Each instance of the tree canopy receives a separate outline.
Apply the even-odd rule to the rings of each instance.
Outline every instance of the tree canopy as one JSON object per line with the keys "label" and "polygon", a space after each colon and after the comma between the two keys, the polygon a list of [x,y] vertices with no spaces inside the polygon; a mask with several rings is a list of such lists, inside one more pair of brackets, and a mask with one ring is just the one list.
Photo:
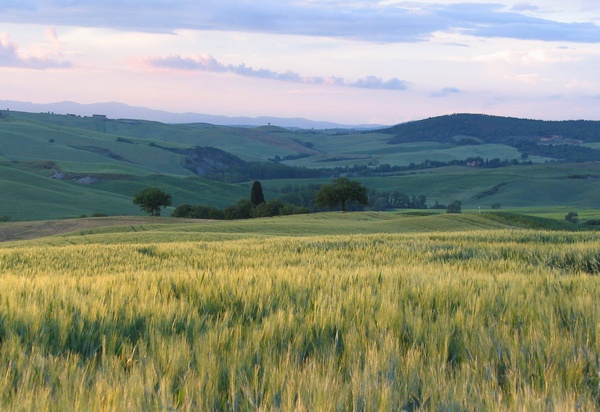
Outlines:
{"label": "tree canopy", "polygon": [[368,205],[367,188],[363,186],[360,182],[351,180],[345,177],[341,177],[333,180],[331,184],[323,185],[315,196],[314,201],[315,206],[322,208],[327,208],[332,209],[339,206],[342,211],[346,211],[349,204],[353,202],[364,205]]}
{"label": "tree canopy", "polygon": [[172,201],[171,195],[168,194],[157,188],[147,188],[134,195],[133,203],[139,206],[145,212],[152,216],[160,216],[160,212],[163,207],[170,206]]}

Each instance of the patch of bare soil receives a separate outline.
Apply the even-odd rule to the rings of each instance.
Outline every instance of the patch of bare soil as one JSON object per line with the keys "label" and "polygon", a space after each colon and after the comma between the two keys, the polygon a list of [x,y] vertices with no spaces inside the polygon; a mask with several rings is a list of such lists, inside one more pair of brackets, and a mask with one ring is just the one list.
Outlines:
{"label": "patch of bare soil", "polygon": [[85,218],[41,221],[13,222],[0,223],[0,242],[6,241],[27,240],[43,237],[89,229],[112,226],[121,226],[147,224],[158,224],[181,223],[191,222],[197,223],[201,220],[193,219],[183,219],[152,217],[101,217],[99,218]]}

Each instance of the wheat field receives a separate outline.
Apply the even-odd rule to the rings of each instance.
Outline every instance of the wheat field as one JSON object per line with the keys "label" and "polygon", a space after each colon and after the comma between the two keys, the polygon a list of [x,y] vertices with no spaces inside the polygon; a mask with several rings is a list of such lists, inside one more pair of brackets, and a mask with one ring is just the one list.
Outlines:
{"label": "wheat field", "polygon": [[100,242],[53,246],[27,242],[0,248],[0,406],[2,410],[150,410],[171,411],[212,410],[351,411],[482,410],[595,410],[600,408],[600,235],[593,232],[578,233],[517,230],[485,230],[453,233],[332,235],[229,239],[214,235],[208,240],[131,243],[126,241],[128,234],[105,235]]}

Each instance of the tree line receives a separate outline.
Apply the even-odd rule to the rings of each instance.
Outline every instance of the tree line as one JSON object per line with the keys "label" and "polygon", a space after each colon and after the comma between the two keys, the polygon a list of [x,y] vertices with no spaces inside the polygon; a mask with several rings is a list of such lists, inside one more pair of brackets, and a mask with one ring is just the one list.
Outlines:
{"label": "tree line", "polygon": [[497,168],[518,165],[531,165],[532,161],[526,160],[529,154],[523,154],[521,161],[514,159],[509,160],[496,158],[486,159],[479,157],[469,157],[463,160],[453,160],[447,161],[427,160],[417,163],[412,162],[407,165],[397,165],[383,164],[375,166],[359,165],[328,168],[312,168],[292,166],[276,162],[251,162],[204,174],[203,177],[212,180],[230,183],[241,183],[250,180],[260,180],[322,178],[334,178],[342,176],[363,177],[368,177],[401,172],[453,166],[466,166],[484,168]]}
{"label": "tree line", "polygon": [[[355,210],[361,210],[368,206],[373,210],[406,209],[428,209],[426,195],[416,195],[410,196],[401,192],[378,192],[374,190],[369,191],[360,182],[343,177],[335,178],[330,184],[318,186],[312,185],[308,193],[317,186],[318,190],[314,191],[309,205],[305,198],[293,192],[293,188],[285,188],[287,199],[296,194],[295,203],[277,197],[266,201],[260,181],[254,181],[249,197],[240,199],[234,204],[222,209],[204,205],[183,204],[176,207],[171,216],[181,218],[228,220],[310,213],[315,211],[336,210],[346,211]],[[161,209],[172,205],[172,199],[170,195],[157,188],[147,188],[136,194],[133,199],[133,203],[152,216],[160,216]],[[448,213],[461,213],[461,205],[459,201],[454,201],[447,206],[439,204],[437,200],[431,208],[436,209],[446,209]]]}

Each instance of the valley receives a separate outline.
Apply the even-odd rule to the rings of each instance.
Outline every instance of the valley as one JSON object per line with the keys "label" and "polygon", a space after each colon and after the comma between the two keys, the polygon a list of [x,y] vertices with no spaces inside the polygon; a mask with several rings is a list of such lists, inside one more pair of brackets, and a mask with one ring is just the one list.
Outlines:
{"label": "valley", "polygon": [[[16,220],[58,219],[97,215],[140,215],[130,200],[134,193],[148,186],[157,186],[173,195],[173,207],[185,203],[224,207],[247,195],[253,180],[261,180],[268,198],[280,197],[282,188],[324,184],[339,175],[355,178],[373,190],[426,196],[430,207],[437,201],[443,204],[459,199],[466,208],[488,208],[494,203],[506,208],[553,207],[593,208],[600,193],[600,168],[595,147],[600,139],[598,122],[542,122],[474,115],[447,116],[375,130],[323,129],[288,129],[271,125],[252,127],[236,127],[205,124],[168,124],[138,120],[11,112],[0,120],[0,188],[5,195],[0,215]],[[568,141],[543,141],[561,132]],[[494,126],[500,135],[491,133]]]}

